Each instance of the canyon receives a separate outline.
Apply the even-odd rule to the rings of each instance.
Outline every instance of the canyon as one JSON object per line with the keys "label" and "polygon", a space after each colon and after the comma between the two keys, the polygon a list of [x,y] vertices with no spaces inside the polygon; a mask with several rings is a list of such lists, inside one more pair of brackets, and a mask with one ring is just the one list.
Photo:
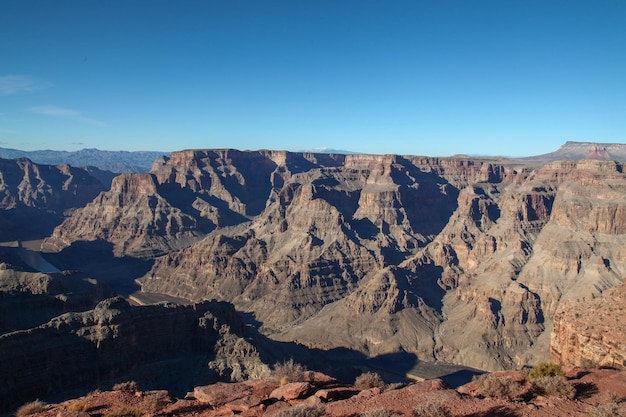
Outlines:
{"label": "canyon", "polygon": [[[230,352],[239,340],[252,343],[239,351],[253,358],[257,371],[277,360],[267,353],[283,345],[283,357],[297,351],[310,360],[312,356],[330,358],[342,351],[362,359],[404,354],[417,363],[457,364],[488,371],[515,369],[549,359],[564,365],[624,367],[623,328],[607,329],[581,322],[577,312],[596,306],[617,315],[625,303],[621,295],[626,267],[626,178],[619,145],[567,143],[558,152],[528,159],[459,156],[444,158],[421,156],[334,154],[266,150],[242,151],[231,149],[183,150],[156,159],[149,172],[120,174],[107,187],[83,170],[69,167],[39,166],[27,160],[5,161],[0,179],[7,240],[24,239],[7,213],[11,210],[54,214],[54,219],[32,236],[43,239],[40,253],[63,273],[37,275],[36,282],[81,282],[88,296],[81,302],[61,303],[63,290],[37,289],[28,283],[36,273],[5,248],[0,253],[5,263],[5,300],[21,300],[45,292],[47,313],[30,319],[28,329],[8,323],[1,344],[9,347],[18,333],[26,339],[64,332],[58,339],[109,345],[108,321],[94,318],[107,297],[116,292],[136,302],[168,300],[180,303],[132,308],[116,300],[111,308],[130,320],[143,320],[141,314],[185,316],[182,334],[152,320],[133,345],[189,343],[208,305],[226,305],[237,335],[203,345],[200,361],[213,362],[219,378],[228,379],[239,366],[230,359],[210,359],[205,352]],[[54,172],[57,179],[32,185],[42,172]],[[181,351],[197,355],[193,344],[184,346]],[[159,333],[187,341],[159,340]],[[93,333],[105,338],[94,343]],[[131,369],[116,365],[121,374]]]}

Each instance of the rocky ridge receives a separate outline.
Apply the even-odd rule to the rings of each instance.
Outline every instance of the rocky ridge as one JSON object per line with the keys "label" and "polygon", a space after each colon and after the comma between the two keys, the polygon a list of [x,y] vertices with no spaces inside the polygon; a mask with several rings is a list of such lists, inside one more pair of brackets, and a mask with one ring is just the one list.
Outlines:
{"label": "rocky ridge", "polygon": [[[461,417],[514,416],[545,417],[585,416],[594,415],[619,416],[626,410],[626,373],[612,370],[591,370],[585,374],[575,373],[564,383],[573,387],[574,398],[570,399],[560,396],[539,395],[526,392],[526,397],[513,399],[504,395],[486,396],[472,383],[453,389],[438,379],[402,384],[392,384],[373,387],[360,387],[340,382],[317,372],[307,372],[306,381],[291,382],[281,385],[274,378],[198,386],[183,399],[172,398],[167,391],[119,391],[101,392],[51,405],[42,405],[39,412],[32,414],[40,417],[71,416],[86,417],[94,411],[105,414],[118,413],[122,411],[145,415],[168,416],[166,415],[212,417],[230,415],[258,417],[305,415],[340,417],[375,415],[419,416],[450,415]],[[525,380],[520,372],[494,373],[496,380],[509,385]]]}
{"label": "rocky ridge", "polygon": [[401,350],[417,354],[421,360],[438,360],[488,369],[512,368],[547,358],[553,316],[562,301],[595,296],[622,282],[626,266],[625,226],[626,183],[622,163],[611,161],[562,161],[540,165],[493,159],[433,158],[412,156],[300,154],[275,151],[198,150],[177,152],[156,162],[150,174],[121,176],[113,188],[58,227],[44,245],[57,251],[84,239],[110,243],[118,256],[162,256],[155,259],[150,271],[139,280],[143,290],[198,301],[209,298],[231,301],[239,309],[254,316],[263,331],[280,340],[301,342],[322,349],[343,346],[374,355]]}
{"label": "rocky ridge", "polygon": [[[263,376],[269,369],[260,360],[254,348],[235,334],[243,334],[243,324],[231,304],[214,301],[189,306],[161,305],[132,307],[120,297],[102,301],[92,310],[81,313],[65,313],[38,327],[7,333],[0,335],[0,409],[6,410],[28,400],[66,392],[73,388],[86,392],[120,379],[135,379],[144,385],[180,390],[200,381],[216,381],[222,376],[233,381]],[[224,338],[228,338],[233,344],[230,349],[217,349],[219,343],[225,344]]]}
{"label": "rocky ridge", "polygon": [[36,164],[25,158],[13,160],[0,159],[0,225],[3,241],[18,240],[25,240],[47,236],[55,226],[62,222],[64,213],[85,205],[101,192],[105,190],[105,186],[101,182],[84,170],[66,165],[42,165]]}

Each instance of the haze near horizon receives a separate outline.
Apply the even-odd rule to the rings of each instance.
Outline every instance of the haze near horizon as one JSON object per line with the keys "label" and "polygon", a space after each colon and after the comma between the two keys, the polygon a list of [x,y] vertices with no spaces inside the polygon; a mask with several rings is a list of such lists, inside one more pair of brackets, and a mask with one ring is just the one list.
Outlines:
{"label": "haze near horizon", "polygon": [[180,3],[169,1],[104,2],[23,0],[8,0],[0,4],[0,52],[0,146],[25,150],[51,149],[72,151],[85,148],[168,151],[193,148],[284,149],[293,151],[324,148],[379,154],[415,154],[445,156],[459,153],[512,156],[536,155],[553,151],[567,141],[626,143],[626,3],[614,1],[495,1],[395,2],[388,4],[371,1],[231,1],[192,1]]}

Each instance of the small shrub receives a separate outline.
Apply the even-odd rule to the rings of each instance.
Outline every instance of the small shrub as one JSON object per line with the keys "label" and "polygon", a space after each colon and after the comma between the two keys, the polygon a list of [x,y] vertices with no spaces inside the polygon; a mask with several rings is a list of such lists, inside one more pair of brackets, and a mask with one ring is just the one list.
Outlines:
{"label": "small shrub", "polygon": [[138,386],[136,382],[134,381],[128,381],[124,382],[113,385],[113,390],[116,391],[126,392],[130,393],[134,393],[138,391]]}
{"label": "small shrub", "polygon": [[504,399],[504,398],[511,399],[516,397],[521,392],[522,388],[521,384],[508,378],[500,377],[493,374],[484,374],[473,378],[473,380],[482,396],[488,397]]}
{"label": "small shrub", "polygon": [[453,415],[449,409],[449,408],[442,404],[430,402],[419,405],[412,410],[412,417],[453,417]]}
{"label": "small shrub", "polygon": [[608,402],[610,403],[601,404],[591,409],[586,413],[587,417],[622,417],[624,414],[624,412],[616,402]]}
{"label": "small shrub", "polygon": [[47,404],[39,400],[34,401],[30,402],[23,405],[17,409],[16,414],[15,412],[16,417],[23,417],[44,411],[46,408]]}
{"label": "small shrub", "polygon": [[142,413],[143,414],[141,410],[125,407],[122,407],[118,409],[105,414],[104,413],[104,417],[142,417]]}
{"label": "small shrub", "polygon": [[143,399],[143,403],[146,409],[152,413],[155,413],[164,407],[164,406],[171,401],[165,391],[158,391],[147,394]]}
{"label": "small shrub", "polygon": [[532,380],[543,377],[553,377],[557,376],[561,378],[565,378],[565,374],[559,365],[548,362],[539,362],[528,374],[528,379]]}
{"label": "small shrub", "polygon": [[316,405],[312,406],[296,406],[286,409],[282,410],[278,415],[278,417],[322,417],[324,414],[324,407],[320,405]]}
{"label": "small shrub", "polygon": [[563,397],[570,399],[574,398],[576,393],[575,388],[568,382],[559,376],[544,376],[532,380],[533,392],[539,395]]}
{"label": "small shrub", "polygon": [[66,409],[69,411],[73,411],[82,412],[87,411],[89,408],[88,403],[85,401],[75,401],[70,404]]}
{"label": "small shrub", "polygon": [[275,365],[273,371],[273,375],[276,380],[280,382],[281,385],[292,382],[304,382],[306,379],[306,367],[296,362],[291,358],[290,360]]}
{"label": "small shrub", "polygon": [[357,389],[362,390],[378,387],[384,387],[385,384],[381,377],[378,373],[370,372],[365,372],[358,376],[355,380],[354,384]]}
{"label": "small shrub", "polygon": [[361,417],[399,417],[399,415],[391,411],[384,409],[374,409],[365,412],[361,414]]}

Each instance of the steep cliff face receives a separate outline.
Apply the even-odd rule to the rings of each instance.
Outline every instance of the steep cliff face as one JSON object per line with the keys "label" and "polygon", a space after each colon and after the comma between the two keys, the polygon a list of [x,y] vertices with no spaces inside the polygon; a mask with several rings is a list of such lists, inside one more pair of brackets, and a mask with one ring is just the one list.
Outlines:
{"label": "steep cliff face", "polygon": [[267,329],[278,330],[285,329],[314,315],[325,305],[340,300],[356,289],[358,283],[366,274],[402,260],[429,241],[443,226],[454,209],[456,196],[455,188],[435,173],[423,172],[406,160],[393,156],[349,156],[343,168],[316,168],[292,175],[262,213],[244,228],[233,229],[230,233],[214,233],[191,247],[156,260],[152,271],[141,280],[142,288],[149,292],[164,292],[191,299],[214,297],[231,300],[240,309],[254,312]]}
{"label": "steep cliff face", "polygon": [[101,194],[85,207],[79,210],[52,233],[41,247],[49,251],[60,250],[76,241],[93,241],[114,242],[114,254],[121,256],[129,252],[138,257],[149,257],[165,253],[171,250],[186,246],[199,239],[210,226],[172,205],[158,193],[156,178],[151,174],[122,174],[114,179],[110,191]]}
{"label": "steep cliff face", "polygon": [[[595,295],[622,282],[626,271],[625,230],[626,180],[621,163],[609,161],[554,162],[539,167],[515,161],[366,155],[330,156],[268,151],[182,151],[156,162],[144,188],[172,212],[178,210],[197,222],[183,231],[194,237],[179,240],[162,226],[121,229],[118,234],[102,234],[141,219],[135,214],[142,198],[137,176],[127,177],[128,189],[118,186],[104,196],[117,204],[111,211],[120,217],[108,220],[95,203],[60,226],[48,243],[58,248],[89,236],[114,243],[118,254],[142,254],[134,240],[152,248],[156,239],[162,239],[159,251],[165,255],[155,259],[151,270],[139,280],[142,290],[196,300],[215,298],[230,301],[239,309],[254,315],[264,331],[281,340],[294,340],[321,348],[347,346],[373,355],[400,350],[417,353],[421,359],[447,361],[487,369],[514,367],[547,358],[553,317],[561,302]],[[79,218],[88,219],[93,229],[81,236]]]}
{"label": "steep cliff face", "polygon": [[[46,394],[74,387],[92,388],[103,382],[112,380],[148,364],[153,364],[157,369],[159,363],[196,354],[204,359],[204,370],[211,359],[220,360],[226,364],[233,363],[233,358],[223,354],[216,356],[216,344],[227,337],[234,343],[240,339],[236,334],[243,334],[243,325],[232,305],[215,301],[189,306],[158,305],[152,306],[132,307],[120,297],[103,301],[92,310],[84,313],[70,313],[62,315],[41,326],[0,336],[0,410]],[[256,355],[248,355],[249,362],[239,361],[237,368],[242,377],[255,376],[264,366]],[[233,370],[223,366],[219,370],[231,375]],[[188,374],[187,383],[194,384]]]}
{"label": "steep cliff face", "polygon": [[601,366],[622,369],[626,369],[626,285],[622,284],[605,292],[601,295],[593,299],[570,301],[562,304],[554,317],[554,327],[551,335],[550,350],[550,359],[554,362],[564,366],[574,366],[588,368]]}
{"label": "steep cliff face", "polygon": [[77,241],[86,240],[112,243],[116,256],[152,257],[188,246],[216,228],[240,224],[259,214],[291,175],[319,166],[338,165],[344,156],[305,154],[294,154],[282,151],[243,152],[235,150],[190,150],[171,153],[171,157],[163,157],[155,161],[150,174],[125,174],[115,179],[109,192],[101,194],[96,201],[76,213],[73,217],[57,228],[43,244],[43,248],[49,251],[59,251]]}
{"label": "steep cliff face", "polygon": [[40,325],[61,314],[72,311],[83,311],[91,309],[100,301],[112,295],[109,289],[95,280],[85,277],[77,271],[49,274],[25,271],[7,263],[0,263],[0,334],[26,329]]}
{"label": "steep cliff face", "polygon": [[0,239],[4,241],[20,239],[24,240],[43,237],[62,221],[64,212],[78,207],[82,207],[104,190],[104,185],[86,171],[66,165],[37,165],[26,158],[12,160],[0,159],[0,227],[3,231]]}

